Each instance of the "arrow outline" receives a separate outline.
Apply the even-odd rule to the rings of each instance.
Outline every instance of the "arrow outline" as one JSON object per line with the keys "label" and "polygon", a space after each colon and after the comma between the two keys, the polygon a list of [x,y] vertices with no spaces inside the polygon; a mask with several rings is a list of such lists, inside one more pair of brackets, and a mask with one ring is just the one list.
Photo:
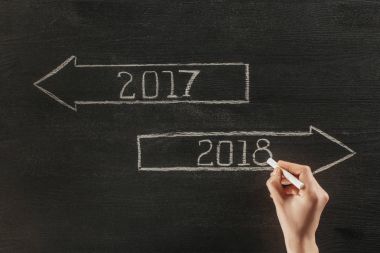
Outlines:
{"label": "arrow outline", "polygon": [[179,166],[173,167],[142,167],[141,164],[142,157],[141,150],[141,139],[167,138],[186,137],[220,136],[289,136],[287,137],[296,136],[313,136],[313,130],[332,142],[336,143],[339,146],[347,150],[350,153],[337,160],[318,168],[312,172],[316,174],[324,171],[348,159],[357,153],[340,141],[330,135],[315,127],[310,124],[308,132],[298,131],[284,131],[280,132],[268,131],[241,131],[219,132],[173,132],[153,134],[145,134],[137,135],[137,148],[138,154],[137,165],[138,171],[154,171],[159,172],[182,171],[270,171],[274,168],[267,166],[229,167],[183,167]]}
{"label": "arrow outline", "polygon": [[[77,105],[106,104],[120,105],[123,104],[176,104],[180,103],[193,104],[243,104],[250,103],[250,90],[249,92],[250,85],[249,68],[249,64],[244,63],[240,62],[228,63],[177,63],[155,64],[119,64],[101,65],[97,64],[93,65],[89,65],[77,64],[77,56],[72,56],[67,58],[64,62],[44,76],[32,84],[37,88],[61,104],[70,109],[77,112]],[[74,106],[67,103],[51,92],[40,86],[39,84],[60,71],[71,62],[73,62],[75,68],[88,68],[111,67],[151,67],[174,66],[244,66],[245,70],[245,86],[244,99],[236,100],[189,100],[145,101],[140,100],[130,101],[111,101],[107,100],[101,101],[82,101],[78,100],[74,101]]]}

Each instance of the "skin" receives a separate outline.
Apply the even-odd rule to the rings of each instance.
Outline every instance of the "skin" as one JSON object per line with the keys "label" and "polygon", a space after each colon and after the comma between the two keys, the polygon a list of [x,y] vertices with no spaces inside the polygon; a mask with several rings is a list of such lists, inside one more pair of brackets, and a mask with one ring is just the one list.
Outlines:
{"label": "skin", "polygon": [[315,253],[319,252],[315,239],[315,236],[322,212],[328,202],[329,197],[325,190],[320,186],[314,177],[309,166],[282,161],[278,161],[278,165],[299,178],[305,185],[304,189],[299,190],[283,177],[281,169],[276,169],[272,172],[270,177],[267,181],[267,186],[274,203],[276,211],[284,236],[286,248],[288,253]]}

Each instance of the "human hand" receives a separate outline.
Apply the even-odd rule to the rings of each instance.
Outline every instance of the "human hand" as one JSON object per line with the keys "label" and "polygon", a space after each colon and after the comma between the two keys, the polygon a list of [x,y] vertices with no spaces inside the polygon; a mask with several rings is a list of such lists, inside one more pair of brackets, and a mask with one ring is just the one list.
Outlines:
{"label": "human hand", "polygon": [[319,251],[315,241],[315,235],[320,219],[321,214],[329,199],[329,197],[325,190],[320,186],[314,177],[311,170],[308,166],[282,161],[277,164],[299,178],[305,185],[304,189],[299,190],[282,176],[282,171],[278,168],[271,173],[271,177],[267,181],[267,186],[276,208],[276,212],[283,232],[286,246],[288,253],[314,253]]}

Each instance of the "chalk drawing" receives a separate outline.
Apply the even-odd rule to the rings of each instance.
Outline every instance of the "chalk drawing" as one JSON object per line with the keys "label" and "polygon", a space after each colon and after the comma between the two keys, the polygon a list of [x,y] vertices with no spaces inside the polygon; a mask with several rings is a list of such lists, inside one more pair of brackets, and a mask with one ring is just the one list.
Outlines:
{"label": "chalk drawing", "polygon": [[200,72],[200,70],[179,70],[180,73],[190,73],[191,75],[191,76],[187,84],[186,85],[185,93],[184,93],[183,97],[190,97],[190,90],[195,79],[199,74]]}
{"label": "chalk drawing", "polygon": [[[144,71],[142,77],[142,95],[143,99],[154,99],[158,97],[159,88],[159,84],[158,73],[155,71]],[[146,75],[149,74],[154,74],[155,80],[155,94],[150,96],[146,94]]]}
{"label": "chalk drawing", "polygon": [[249,163],[247,163],[247,141],[245,140],[238,140],[238,142],[243,144],[242,146],[242,150],[241,163],[238,164],[238,166],[249,166]]}
{"label": "chalk drawing", "polygon": [[[263,171],[272,170],[272,168],[265,163],[259,163],[260,166],[235,166],[231,167],[225,166],[231,163],[218,163],[219,166],[213,166],[213,163],[201,163],[200,158],[211,151],[210,147],[199,156],[197,166],[191,167],[186,166],[164,167],[156,166],[158,167],[146,167],[142,166],[142,151],[141,140],[144,139],[169,138],[190,137],[230,136],[236,136],[240,137],[249,136],[283,136],[288,137],[295,136],[310,136],[316,133],[324,137],[328,140],[336,144],[340,147],[346,150],[348,154],[335,161],[334,161],[314,170],[314,174],[322,172],[348,159],[356,154],[356,152],[338,140],[319,129],[311,125],[308,132],[299,131],[275,132],[271,131],[242,131],[220,132],[174,132],[154,134],[142,134],[137,136],[137,167],[139,171],[155,171],[159,172],[182,171]],[[262,138],[257,144],[258,149],[268,152],[269,156],[272,157],[272,154],[268,148],[270,144],[268,140]],[[211,141],[206,139],[202,141],[209,144],[211,148]],[[243,159],[241,165],[246,165],[246,160]],[[243,145],[243,155],[246,155],[245,150]]]}
{"label": "chalk drawing", "polygon": [[256,153],[261,151],[261,152],[263,151],[268,153],[268,158],[272,158],[273,156],[272,152],[267,148],[270,146],[270,142],[268,139],[262,138],[263,139],[259,139],[256,144],[257,148],[252,155],[253,159],[253,162],[258,165],[261,166],[267,165],[267,163],[265,162],[261,162],[257,161],[256,157]]}
{"label": "chalk drawing", "polygon": [[[77,111],[77,105],[92,105],[96,104],[103,105],[107,104],[118,105],[147,104],[217,104],[245,104],[250,102],[249,94],[250,82],[249,64],[237,62],[233,63],[176,63],[154,64],[119,64],[101,65],[97,64],[93,65],[81,64],[77,64],[77,56],[71,56],[60,65],[37,81],[33,83],[35,87],[61,104],[72,110]],[[174,94],[174,85],[173,76],[171,76],[170,93],[166,98],[171,98],[166,100],[149,100],[157,98],[158,86],[157,72],[149,72],[155,74],[156,86],[156,91],[154,95],[143,94],[143,98],[148,100],[98,100],[94,101],[90,100],[76,100],[72,105],[60,98],[55,94],[40,85],[42,82],[56,74],[69,64],[71,64],[76,68],[95,68],[144,67],[185,67],[196,66],[200,67],[205,66],[243,66],[245,75],[244,78],[245,82],[242,87],[244,88],[244,97],[237,99],[213,99],[201,100],[196,98],[192,99],[182,99]],[[190,90],[201,70],[179,70],[180,73],[187,73],[191,74],[182,98],[190,98]],[[127,81],[120,92],[120,99],[132,99],[136,97],[133,95],[125,95],[124,92],[127,86],[132,79],[132,76],[129,82]],[[118,73],[117,77],[119,78],[130,73],[124,71]],[[147,72],[143,77],[143,82],[145,80]],[[163,73],[170,73],[166,69]]]}
{"label": "chalk drawing", "polygon": [[[216,157],[217,165],[222,166],[228,166],[232,165],[233,161],[233,145],[232,141],[224,140],[222,140],[218,142],[217,147]],[[228,144],[229,150],[228,154],[229,154],[228,158],[228,162],[227,163],[221,162],[220,153],[221,153],[221,149],[223,144]]]}
{"label": "chalk drawing", "polygon": [[117,77],[122,77],[124,75],[128,76],[129,79],[128,80],[123,86],[120,92],[120,95],[119,95],[121,99],[134,99],[135,97],[135,93],[132,94],[134,95],[124,95],[125,91],[125,90],[130,83],[132,82],[133,78],[133,77],[130,73],[125,71],[122,71],[118,73]]}
{"label": "chalk drawing", "polygon": [[161,71],[162,73],[166,73],[170,75],[170,94],[166,97],[169,98],[178,98],[177,94],[176,96],[175,93],[175,88],[174,75],[173,71]]}
{"label": "chalk drawing", "polygon": [[[215,158],[217,165],[222,166],[230,166],[233,164],[234,144],[231,140],[218,140],[216,146],[216,154]],[[272,152],[268,148],[270,144],[269,140],[265,139],[258,139],[256,145],[257,149],[252,153],[252,156],[254,164],[261,166],[267,165],[265,161],[269,158],[273,158]],[[200,147],[202,143],[207,143],[209,147],[206,151],[200,153],[197,160],[197,166],[213,166],[213,162],[205,163],[206,162],[201,163],[201,159],[212,151],[214,143],[209,139],[198,140],[198,144]],[[247,163],[247,141],[238,140],[237,143],[243,143],[242,158],[242,162],[237,164],[239,166],[248,166],[251,164]],[[228,163],[221,162],[221,151],[224,144],[228,144]],[[256,158],[256,152],[264,152],[268,154],[267,158],[264,162],[259,162]]]}
{"label": "chalk drawing", "polygon": [[203,166],[212,166],[215,164],[212,162],[206,163],[202,163],[201,161],[202,157],[208,154],[209,154],[212,149],[212,144],[211,140],[205,139],[207,140],[200,140],[198,143],[199,147],[200,145],[201,147],[202,143],[207,143],[209,146],[207,150],[201,153],[198,157],[197,161],[197,165],[198,167]]}

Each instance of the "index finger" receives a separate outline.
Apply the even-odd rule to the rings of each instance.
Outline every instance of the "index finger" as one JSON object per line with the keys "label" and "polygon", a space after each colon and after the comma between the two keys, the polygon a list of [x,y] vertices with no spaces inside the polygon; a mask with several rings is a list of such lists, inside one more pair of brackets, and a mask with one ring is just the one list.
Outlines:
{"label": "index finger", "polygon": [[278,165],[284,169],[297,176],[299,176],[300,179],[307,179],[313,178],[313,176],[311,170],[309,166],[293,163],[280,160],[279,162],[278,160]]}
{"label": "index finger", "polygon": [[279,160],[278,163],[279,166],[285,169],[295,175],[299,175],[303,172],[305,171],[305,166],[300,164],[293,163],[281,160]]}

